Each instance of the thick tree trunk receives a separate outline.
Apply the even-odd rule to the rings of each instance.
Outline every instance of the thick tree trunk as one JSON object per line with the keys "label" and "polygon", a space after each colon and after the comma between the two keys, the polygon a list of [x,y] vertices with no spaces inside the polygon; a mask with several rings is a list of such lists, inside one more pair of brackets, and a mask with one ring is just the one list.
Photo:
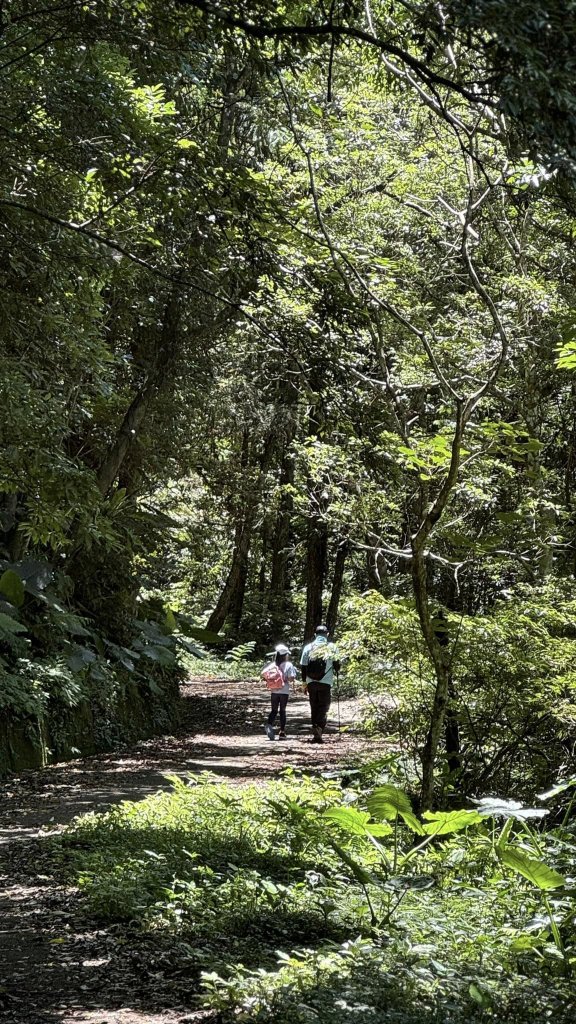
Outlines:
{"label": "thick tree trunk", "polygon": [[235,588],[230,606],[229,618],[235,630],[239,630],[243,612],[248,579],[250,542],[249,543],[245,555],[240,557]]}
{"label": "thick tree trunk", "polygon": [[341,541],[338,547],[335,560],[331,593],[330,600],[326,617],[326,623],[330,635],[333,635],[337,623],[339,606],[342,590],[345,566],[349,550],[349,541],[346,539]]}
{"label": "thick tree trunk", "polygon": [[446,716],[445,732],[446,752],[448,766],[451,773],[459,773],[461,766],[461,750],[459,720],[457,710],[457,706],[458,700],[453,680],[450,673],[448,684],[448,702]]}
{"label": "thick tree trunk", "polygon": [[274,454],[271,436],[264,437],[261,452],[256,461],[252,455],[252,476],[250,485],[250,438],[247,430],[243,436],[241,462],[242,476],[247,482],[244,492],[238,495],[240,514],[240,518],[236,525],[235,540],[229,572],[221,594],[207,624],[207,629],[217,633],[223,626],[229,617],[234,625],[237,629],[241,621],[249,567],[249,557],[257,515],[260,509],[262,495],[268,470]]}
{"label": "thick tree trunk", "polygon": [[248,567],[248,559],[252,537],[253,521],[253,516],[248,516],[238,530],[230,567],[226,581],[213,612],[208,620],[206,628],[213,632],[219,632],[234,609],[234,617],[238,620],[234,625],[238,625],[241,617]]}
{"label": "thick tree trunk", "polygon": [[157,384],[155,380],[150,380],[142,390],[138,392],[132,401],[125,415],[115,441],[109,451],[98,472],[97,479],[99,489],[104,496],[108,493],[116,480],[130,448],[139,434],[152,400],[157,393]]}
{"label": "thick tree trunk", "polygon": [[325,522],[319,518],[315,517],[309,520],[307,542],[306,567],[306,607],[305,638],[312,638],[316,626],[322,622],[323,606],[322,598],[325,574],[327,550],[327,530]]}

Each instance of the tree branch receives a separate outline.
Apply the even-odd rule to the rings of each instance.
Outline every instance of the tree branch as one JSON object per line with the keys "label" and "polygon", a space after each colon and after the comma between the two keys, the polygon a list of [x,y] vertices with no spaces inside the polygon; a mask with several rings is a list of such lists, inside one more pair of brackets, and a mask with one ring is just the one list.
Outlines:
{"label": "tree branch", "polygon": [[205,0],[176,0],[177,5],[184,7],[191,7],[211,17],[228,27],[238,29],[248,36],[258,39],[326,39],[331,38],[352,40],[364,43],[384,54],[398,59],[428,86],[433,85],[444,88],[463,97],[475,105],[495,105],[491,97],[432,70],[428,65],[397,45],[388,40],[381,39],[373,32],[350,25],[335,25],[329,21],[319,24],[283,24],[279,21],[274,23],[261,20],[257,23],[245,17],[240,17],[231,12],[234,9],[224,10]]}

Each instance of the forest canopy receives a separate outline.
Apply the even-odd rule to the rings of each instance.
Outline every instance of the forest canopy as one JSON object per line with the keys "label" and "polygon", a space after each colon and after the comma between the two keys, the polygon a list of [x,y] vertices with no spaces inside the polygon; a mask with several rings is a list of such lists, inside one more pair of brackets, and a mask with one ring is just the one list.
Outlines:
{"label": "forest canopy", "polygon": [[252,640],[260,653],[280,638],[299,644],[322,618],[341,636],[356,686],[367,677],[394,689],[415,727],[410,743],[424,805],[433,804],[439,775],[511,785],[529,770],[536,785],[561,768],[574,742],[572,583],[574,571],[574,163],[576,136],[573,3],[444,2],[227,3],[198,0],[38,4],[21,1],[3,12],[0,67],[6,99],[1,120],[0,249],[2,325],[1,568],[2,707],[20,719],[88,701],[101,709],[103,736],[115,734],[119,695],[134,685],[159,702],[178,672],[178,652],[198,656]]}

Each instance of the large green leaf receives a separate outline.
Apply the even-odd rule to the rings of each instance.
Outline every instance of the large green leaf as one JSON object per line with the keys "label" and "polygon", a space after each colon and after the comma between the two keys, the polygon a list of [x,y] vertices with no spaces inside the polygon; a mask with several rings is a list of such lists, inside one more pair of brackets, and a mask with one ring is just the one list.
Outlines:
{"label": "large green leaf", "polygon": [[564,877],[541,861],[530,858],[521,850],[515,847],[508,846],[497,851],[501,862],[523,876],[540,890],[554,889],[564,885],[565,881]]}
{"label": "large green leaf", "polygon": [[206,652],[186,638],[181,636],[175,636],[175,643],[179,646],[183,648],[195,657],[199,659],[206,657]]}
{"label": "large green leaf", "polygon": [[432,812],[428,811],[424,812],[423,817],[430,823],[423,825],[423,832],[428,835],[441,835],[448,834],[459,831],[469,826],[483,821],[482,815],[476,811],[463,809],[461,810],[446,812]]}
{"label": "large green leaf", "polygon": [[392,834],[392,827],[386,823],[375,823],[373,822],[366,826],[366,831],[371,836],[380,837]]}
{"label": "large green leaf", "polygon": [[15,619],[8,615],[0,611],[0,631],[13,634],[24,633],[26,632],[26,627]]}
{"label": "large green leaf", "polygon": [[369,810],[374,816],[389,819],[394,819],[398,813],[404,812],[411,813],[412,809],[411,803],[407,794],[402,790],[389,784],[378,786],[369,797],[367,803]]}
{"label": "large green leaf", "polygon": [[124,668],[131,672],[135,670],[135,661],[139,660],[141,656],[140,653],[129,648],[109,643],[108,645],[108,650],[111,656],[117,660]]}
{"label": "large green leaf", "polygon": [[0,592],[9,600],[11,604],[18,608],[24,603],[25,595],[25,590],[24,585],[19,575],[11,569],[7,569],[0,577]]}
{"label": "large green leaf", "polygon": [[211,644],[223,642],[226,638],[215,633],[192,624],[179,614],[177,617],[177,627],[179,632],[202,643]]}
{"label": "large green leaf", "polygon": [[169,650],[161,646],[152,645],[142,646],[141,653],[142,655],[162,665],[166,666],[173,665],[175,661],[175,656],[173,650]]}
{"label": "large green leaf", "polygon": [[96,660],[96,654],[91,650],[81,646],[77,646],[67,660],[68,665],[73,673],[77,673],[83,671]]}
{"label": "large green leaf", "polygon": [[348,832],[357,835],[365,835],[370,816],[367,812],[358,811],[357,809],[344,807],[334,807],[325,811],[323,816],[330,821],[336,823],[339,827]]}
{"label": "large green leaf", "polygon": [[386,784],[377,788],[368,798],[367,805],[371,814],[376,818],[395,821],[399,815],[410,829],[418,834],[423,834],[422,827],[413,812],[409,798],[405,792],[389,784]]}

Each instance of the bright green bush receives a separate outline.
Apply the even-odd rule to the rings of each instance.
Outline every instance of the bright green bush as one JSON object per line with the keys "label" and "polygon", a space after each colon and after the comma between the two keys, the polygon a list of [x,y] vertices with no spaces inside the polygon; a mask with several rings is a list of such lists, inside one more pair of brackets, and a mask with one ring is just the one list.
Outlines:
{"label": "bright green bush", "polygon": [[[530,794],[546,786],[569,762],[576,738],[576,603],[568,590],[553,584],[537,589],[519,588],[487,613],[473,617],[446,613],[456,696],[455,703],[462,741],[462,771],[457,782],[462,791]],[[347,657],[347,675],[354,679],[365,697],[367,725],[397,735],[400,745],[410,753],[414,772],[418,771],[419,755],[428,726],[434,683],[433,674],[412,604],[404,600],[388,600],[373,592],[347,602],[346,630],[339,644]]]}

